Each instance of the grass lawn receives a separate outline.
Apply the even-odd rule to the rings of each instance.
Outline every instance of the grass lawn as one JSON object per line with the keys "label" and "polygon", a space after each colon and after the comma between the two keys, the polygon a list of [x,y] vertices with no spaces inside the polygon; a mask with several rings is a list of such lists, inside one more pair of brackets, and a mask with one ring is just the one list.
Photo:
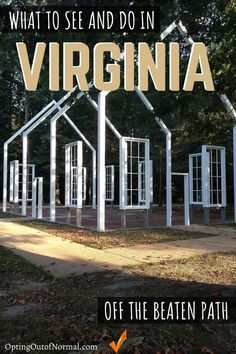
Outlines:
{"label": "grass lawn", "polygon": [[17,278],[22,279],[22,276],[28,277],[32,280],[46,279],[48,280],[53,279],[53,276],[41,268],[34,265],[23,258],[17,255],[11,251],[1,246],[0,247],[0,261],[1,267],[0,265],[1,286],[3,283],[5,287],[9,283],[10,285],[12,274],[16,280]]}
{"label": "grass lawn", "polygon": [[[0,316],[4,318],[0,322],[0,352],[4,353],[4,343],[32,343],[47,344],[51,342],[65,344],[97,344],[100,353],[112,353],[108,348],[108,343],[119,338],[123,329],[127,328],[128,338],[126,345],[119,353],[152,354],[156,353],[167,354],[201,354],[203,346],[209,348],[215,354],[231,354],[235,352],[236,324],[217,324],[200,325],[184,324],[126,325],[97,325],[96,320],[96,302],[98,296],[143,296],[210,296],[216,294],[220,296],[235,296],[235,272],[236,254],[218,254],[194,257],[183,261],[168,261],[143,267],[127,268],[120,271],[108,271],[101,273],[57,279],[7,250],[0,246]],[[34,354],[40,353],[34,350]]]}
{"label": "grass lawn", "polygon": [[[142,277],[157,277],[165,279],[174,280],[177,278],[181,281],[187,281],[191,282],[189,286],[193,285],[192,282],[196,282],[200,284],[212,284],[232,285],[236,286],[236,252],[231,252],[230,254],[226,253],[215,253],[190,257],[189,259],[175,260],[171,260],[161,261],[155,264],[143,265],[139,265],[139,267],[132,266],[128,267],[131,272]],[[202,293],[201,288],[197,289],[194,284],[195,291],[199,292],[199,297]],[[191,291],[189,287],[187,291]]]}
{"label": "grass lawn", "polygon": [[186,231],[164,228],[139,230],[119,231],[100,233],[85,229],[79,229],[69,225],[46,222],[46,221],[17,220],[18,223],[49,233],[62,238],[68,239],[81,244],[99,249],[103,249],[117,247],[123,247],[132,246],[140,244],[147,244],[180,240],[211,236],[213,235],[198,232]]}

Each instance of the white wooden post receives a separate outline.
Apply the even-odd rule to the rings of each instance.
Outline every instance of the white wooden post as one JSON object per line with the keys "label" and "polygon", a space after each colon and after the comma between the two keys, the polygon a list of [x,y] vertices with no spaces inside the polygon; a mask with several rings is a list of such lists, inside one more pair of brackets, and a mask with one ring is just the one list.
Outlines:
{"label": "white wooden post", "polygon": [[84,204],[86,203],[86,199],[87,187],[87,169],[86,167],[82,167],[82,194],[83,198],[82,199]]}
{"label": "white wooden post", "polygon": [[14,203],[19,203],[19,162],[17,159],[15,162],[15,168],[14,185]]}
{"label": "white wooden post", "polygon": [[209,181],[210,175],[210,168],[209,163],[210,165],[209,153],[208,153],[205,145],[203,145],[202,148],[202,167],[201,171],[202,175],[202,200],[203,208],[207,208],[209,207],[210,199],[210,179]]}
{"label": "white wooden post", "polygon": [[50,221],[55,222],[56,218],[56,121],[57,119],[53,118],[55,119],[51,119],[50,124]]}
{"label": "white wooden post", "polygon": [[76,218],[76,223],[77,227],[80,227],[81,225],[82,208],[83,204],[83,200],[82,196],[83,194],[82,189],[83,185],[82,181],[83,177],[83,145],[82,141],[77,141],[77,199]]}
{"label": "white wooden post", "polygon": [[7,181],[8,163],[8,145],[6,144],[4,144],[3,160],[3,212],[6,212],[7,208]]}
{"label": "white wooden post", "polygon": [[172,183],[171,168],[172,170],[171,163],[171,134],[169,131],[166,135],[166,221],[167,227],[171,227],[172,225]]}
{"label": "white wooden post", "polygon": [[234,179],[234,222],[236,222],[236,126],[234,126],[233,131],[233,163]]}
{"label": "white wooden post", "polygon": [[93,169],[92,178],[92,208],[95,209],[96,209],[96,152],[97,151],[93,150],[92,161],[92,171]]}
{"label": "white wooden post", "polygon": [[78,141],[77,144],[77,183],[77,208],[82,208],[83,204],[82,191],[82,177],[83,159],[83,145],[82,141]]}
{"label": "white wooden post", "polygon": [[65,147],[65,204],[67,207],[70,203],[70,148],[67,144]]}
{"label": "white wooden post", "polygon": [[150,155],[150,149],[149,142],[147,143],[145,143],[145,205],[148,210],[150,207],[150,164],[149,166],[150,159],[149,161]]}
{"label": "white wooden post", "polygon": [[97,231],[105,231],[105,160],[106,128],[106,117],[105,113],[106,109],[106,96],[109,92],[101,91],[98,96],[98,194],[97,217]]}
{"label": "white wooden post", "polygon": [[32,218],[36,218],[36,214],[37,202],[37,178],[34,178],[32,184]]}
{"label": "white wooden post", "polygon": [[119,156],[120,174],[119,172],[120,177],[120,181],[119,183],[120,187],[119,191],[120,199],[120,209],[124,209],[127,204],[127,144],[124,138],[122,137],[120,138],[119,139]]}
{"label": "white wooden post", "polygon": [[185,225],[189,226],[190,224],[190,212],[189,207],[190,209],[189,196],[189,176],[190,175],[186,174],[184,176],[184,217]]}
{"label": "white wooden post", "polygon": [[114,166],[111,166],[111,199],[113,203],[114,201],[114,195],[115,179],[115,171]]}
{"label": "white wooden post", "polygon": [[23,134],[23,138],[22,136],[23,142],[22,163],[22,215],[24,216],[26,215],[27,199],[27,164],[28,146],[28,139],[27,135]]}
{"label": "white wooden post", "polygon": [[149,160],[149,169],[150,185],[149,189],[150,193],[150,203],[153,203],[153,161],[151,160]]}
{"label": "white wooden post", "polygon": [[191,155],[189,155],[189,189],[190,203],[192,206],[193,202],[193,156]]}
{"label": "white wooden post", "polygon": [[223,207],[223,208],[227,206],[226,186],[226,161],[225,152],[225,148],[223,148],[220,150],[221,158],[221,187],[220,185],[221,190],[221,194],[222,198],[221,203]]}
{"label": "white wooden post", "polygon": [[38,177],[38,219],[42,219],[43,209],[42,211],[43,207],[43,177]]}
{"label": "white wooden post", "polygon": [[204,222],[205,224],[209,224],[209,214],[210,194],[210,157],[209,153],[208,153],[205,145],[203,145],[202,148],[202,174],[202,202],[204,210]]}

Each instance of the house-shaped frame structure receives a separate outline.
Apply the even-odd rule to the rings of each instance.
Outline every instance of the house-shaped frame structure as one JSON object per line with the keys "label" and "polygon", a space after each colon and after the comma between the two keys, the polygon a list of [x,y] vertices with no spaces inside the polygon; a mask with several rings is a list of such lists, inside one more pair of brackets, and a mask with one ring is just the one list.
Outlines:
{"label": "house-shaped frame structure", "polygon": [[[120,186],[120,206],[122,210],[127,205],[125,201],[125,195],[126,181],[122,180],[126,166],[126,158],[124,154],[125,149],[122,149],[125,140],[106,116],[106,97],[111,92],[100,92],[98,95],[98,103],[91,99],[88,93],[80,92],[77,86],[71,91],[67,93],[59,102],[52,101],[34,117],[20,129],[9,139],[4,143],[3,190],[3,210],[5,213],[7,206],[8,184],[8,147],[11,142],[21,135],[23,144],[22,159],[23,182],[22,193],[22,215],[26,215],[27,183],[27,173],[28,135],[32,131],[47,118],[50,118],[50,219],[53,223],[56,219],[56,127],[58,119],[63,116],[70,125],[77,133],[83,141],[90,149],[93,155],[93,208],[97,208],[97,231],[105,231],[105,212],[106,190],[106,175],[105,156],[106,146],[105,142],[106,128],[107,124],[120,141],[120,177],[121,181]],[[85,96],[97,112],[98,118],[98,135],[97,139],[98,145],[97,152],[66,113],[72,105],[83,96]],[[180,175],[171,171],[171,133],[163,121],[159,118],[150,102],[141,90],[135,86],[135,91],[138,96],[151,114],[164,133],[166,138],[166,226],[172,226],[172,175]],[[161,39],[163,39],[170,33],[177,28],[188,45],[192,45],[194,42],[187,32],[181,21],[175,21],[161,33]],[[142,185],[146,185],[149,178],[151,161],[149,166],[145,165],[140,160],[139,164],[140,176],[144,168],[145,181],[140,179],[139,195],[144,197],[145,193],[141,191]],[[180,174],[184,176],[185,186],[185,224],[189,225],[189,205],[188,174]],[[236,126],[234,129],[234,197],[236,206]],[[228,99],[225,95],[221,95],[221,100],[226,106],[229,113],[236,119],[236,113]],[[151,197],[146,192],[146,199],[138,206],[141,208],[149,208]],[[236,207],[233,214],[236,222]],[[89,86],[90,88],[94,85],[90,82]],[[145,162],[149,156],[146,153]]]}
{"label": "house-shaped frame structure", "polygon": [[[7,205],[8,175],[7,177],[8,163],[8,145],[19,136],[22,135],[22,142],[23,146],[22,155],[22,173],[23,177],[22,188],[22,215],[26,215],[27,195],[28,135],[42,123],[45,119],[50,118],[50,221],[56,221],[56,124],[58,120],[62,115],[73,129],[87,145],[91,150],[93,154],[93,207],[96,208],[96,176],[98,173],[97,184],[98,188],[97,195],[97,230],[101,231],[105,230],[105,202],[106,198],[105,185],[106,170],[105,161],[105,135],[104,124],[109,126],[119,140],[120,144],[120,162],[121,166],[120,171],[121,180],[123,180],[124,172],[126,168],[124,155],[125,149],[122,149],[122,145],[126,144],[131,138],[123,138],[107,117],[105,113],[106,99],[108,92],[100,92],[98,96],[98,104],[90,97],[88,93],[78,92],[78,87],[75,87],[72,91],[67,93],[59,102],[53,101],[44,108],[9,139],[4,143],[4,164],[3,203],[3,211],[6,211]],[[98,114],[98,163],[97,160],[96,151],[91,145],[82,133],[66,113],[72,105],[84,95],[96,110]],[[166,222],[167,226],[171,226],[171,133],[160,118],[156,115],[152,106],[143,93],[135,86],[135,91],[139,97],[148,109],[154,116],[156,121],[166,135],[166,146],[167,150],[166,157],[167,162],[166,181],[169,187],[166,188],[167,200],[166,204],[167,210]],[[125,181],[120,190],[120,198],[123,210],[128,207],[127,203],[123,203],[125,199],[124,195]],[[143,191],[143,195],[146,195],[146,202],[136,207],[140,209],[145,208],[149,208],[150,202],[149,193]],[[148,184],[150,168],[149,164],[145,165],[145,184],[148,189]],[[148,151],[145,155],[148,159]],[[141,139],[140,143],[145,141]]]}

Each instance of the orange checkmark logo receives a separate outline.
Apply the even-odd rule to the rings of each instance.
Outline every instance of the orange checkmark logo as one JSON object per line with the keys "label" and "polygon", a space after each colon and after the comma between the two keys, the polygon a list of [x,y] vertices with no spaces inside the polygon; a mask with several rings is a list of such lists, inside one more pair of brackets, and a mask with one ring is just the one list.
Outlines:
{"label": "orange checkmark logo", "polygon": [[120,348],[127,339],[127,330],[124,330],[124,331],[121,335],[117,343],[117,345],[114,341],[110,343],[109,342],[109,346],[113,349],[116,354],[117,354]]}

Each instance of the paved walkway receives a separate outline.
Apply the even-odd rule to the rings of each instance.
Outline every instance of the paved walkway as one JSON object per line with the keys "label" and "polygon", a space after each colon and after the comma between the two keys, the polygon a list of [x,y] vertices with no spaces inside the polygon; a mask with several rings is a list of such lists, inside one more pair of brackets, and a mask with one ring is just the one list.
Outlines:
{"label": "paved walkway", "polygon": [[[72,274],[80,275],[84,273],[103,271],[107,269],[119,269],[125,266],[133,265],[137,265],[141,263],[153,263],[162,260],[186,258],[194,255],[222,251],[236,251],[236,231],[231,228],[211,227],[192,225],[188,230],[211,233],[212,237],[152,244],[150,245],[140,245],[127,248],[114,248],[103,250],[99,250],[66,240],[60,238],[32,228],[14,223],[5,219],[0,219],[0,244],[10,249],[35,264],[41,266],[58,277],[65,276]],[[184,229],[184,226],[177,228]]]}

